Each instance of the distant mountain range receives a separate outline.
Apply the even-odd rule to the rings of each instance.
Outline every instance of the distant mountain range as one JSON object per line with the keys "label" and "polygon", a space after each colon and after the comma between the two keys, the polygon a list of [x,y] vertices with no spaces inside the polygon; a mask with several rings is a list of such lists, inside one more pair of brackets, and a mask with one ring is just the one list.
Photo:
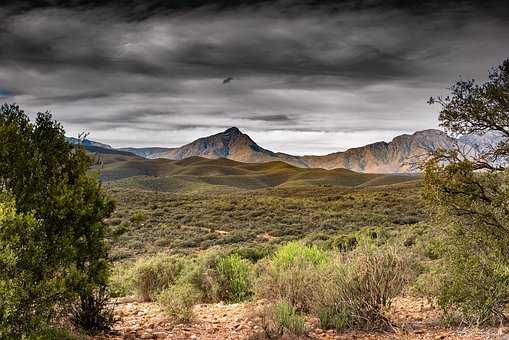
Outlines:
{"label": "distant mountain range", "polygon": [[[481,136],[467,136],[456,139],[439,130],[432,129],[415,132],[414,134],[404,134],[396,137],[389,142],[378,142],[360,147],[321,156],[296,156],[288,154],[270,151],[261,147],[246,134],[242,133],[238,128],[232,127],[220,133],[198,139],[190,143],[177,148],[163,148],[159,147],[139,148],[122,148],[117,150],[123,153],[127,153],[149,159],[164,158],[174,160],[181,160],[195,156],[212,159],[225,158],[240,162],[253,163],[262,163],[274,161],[281,161],[302,168],[317,168],[330,169],[343,168],[359,172],[370,173],[407,173],[416,171],[416,163],[430,151],[442,148],[448,149],[459,143],[478,148],[486,144],[495,143],[498,137],[489,135]],[[93,141],[86,140],[81,143],[87,148],[98,147],[112,150],[111,146]],[[70,143],[77,143],[76,139],[69,138]],[[97,149],[93,152],[97,153]]]}
{"label": "distant mountain range", "polygon": [[80,144],[84,146],[85,147],[98,147],[106,149],[113,149],[110,145],[86,139],[80,139],[73,137],[66,137],[67,141],[71,144]]}

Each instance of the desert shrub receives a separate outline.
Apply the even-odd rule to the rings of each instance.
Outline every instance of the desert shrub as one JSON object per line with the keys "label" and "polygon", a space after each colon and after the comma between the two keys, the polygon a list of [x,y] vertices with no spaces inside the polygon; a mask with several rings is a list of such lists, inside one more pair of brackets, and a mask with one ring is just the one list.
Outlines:
{"label": "desert shrub", "polygon": [[[440,268],[441,281],[432,293],[444,313],[444,320],[448,323],[462,323],[471,325],[494,324],[505,319],[504,312],[509,300],[509,266],[506,258],[496,251],[484,252],[478,248],[480,243],[472,244],[465,240],[466,244],[462,245],[460,250],[453,248],[448,250],[445,267]],[[468,244],[469,252],[465,249]]]}
{"label": "desert shrub", "polygon": [[114,208],[113,204],[104,194],[95,178],[87,174],[91,161],[82,148],[72,146],[67,142],[62,125],[52,120],[50,113],[38,113],[34,121],[17,106],[4,104],[0,109],[0,189],[9,192],[10,198],[0,200],[0,338],[19,338],[41,328],[55,316],[57,311],[66,312],[75,301],[88,291],[106,284],[109,262],[105,239],[109,228],[103,221],[108,218]]}
{"label": "desert shrub", "polygon": [[110,296],[114,298],[117,297],[127,296],[136,293],[135,281],[135,272],[136,264],[132,261],[122,263],[116,263],[113,267],[109,278],[108,289]]}
{"label": "desert shrub", "polygon": [[345,234],[340,235],[335,237],[332,242],[332,247],[337,249],[341,251],[350,251],[354,249],[358,246],[364,246],[362,247],[370,246],[374,247],[384,245],[388,239],[388,235],[386,231],[380,227],[364,227],[357,231]]}
{"label": "desert shrub", "polygon": [[116,321],[113,311],[113,307],[109,304],[110,298],[106,285],[104,286],[89,292],[86,294],[81,294],[79,300],[74,305],[72,309],[71,320],[74,325],[79,328],[85,330],[87,334],[92,335],[109,330]]}
{"label": "desert shrub", "polygon": [[198,289],[189,283],[181,283],[171,286],[162,291],[158,298],[158,302],[162,304],[168,314],[181,322],[189,322],[193,316],[193,306],[201,301],[202,295]]}
{"label": "desert shrub", "polygon": [[265,333],[264,338],[272,339],[279,338],[289,338],[294,339],[305,338],[308,330],[305,320],[305,315],[301,313],[294,307],[286,301],[281,301],[267,305],[264,309],[259,312],[262,328]]}
{"label": "desert shrub", "polygon": [[233,249],[232,253],[237,254],[241,257],[255,263],[256,262],[272,254],[274,250],[274,246],[266,244],[261,244],[263,245],[247,246],[240,247]]}
{"label": "desert shrub", "polygon": [[238,302],[243,301],[253,295],[253,288],[254,272],[252,264],[247,260],[242,258],[236,254],[232,254],[219,260],[216,267],[216,275],[218,298],[226,302]]}
{"label": "desert shrub", "polygon": [[381,248],[373,249],[363,248],[348,257],[338,260],[323,271],[315,289],[315,296],[313,308],[320,320],[321,327],[341,330],[346,328],[375,329],[385,329],[390,323],[384,314],[390,306],[394,298],[398,296],[415,275],[415,268],[409,256],[402,255],[392,248]]}
{"label": "desert shrub", "polygon": [[141,212],[135,212],[130,218],[130,222],[135,223],[139,223],[143,222],[146,218],[146,216]]}
{"label": "desert shrub", "polygon": [[134,282],[135,289],[139,297],[144,301],[148,301],[155,300],[158,294],[166,288],[175,283],[179,277],[185,265],[184,259],[174,256],[170,256],[161,254],[148,258],[138,260],[133,270]]}
{"label": "desert shrub", "polygon": [[188,282],[192,284],[201,291],[205,301],[214,302],[222,301],[229,302],[237,302],[242,301],[250,297],[253,293],[254,271],[252,263],[246,259],[242,259],[238,254],[227,254],[216,251],[208,251],[192,261],[181,279],[182,282]]}
{"label": "desert shrub", "polygon": [[313,245],[307,246],[299,242],[290,242],[278,249],[271,260],[271,264],[276,268],[285,269],[293,266],[299,263],[306,263],[316,266],[326,262],[328,257],[326,252]]}
{"label": "desert shrub", "polygon": [[279,248],[271,258],[261,262],[258,269],[259,273],[259,277],[256,286],[256,291],[258,296],[272,301],[279,300],[284,300],[299,311],[306,312],[311,309],[313,301],[312,297],[317,283],[320,279],[320,274],[319,267],[325,265],[329,260],[328,253],[314,246],[307,246],[303,244],[295,242],[291,242]]}
{"label": "desert shrub", "polygon": [[286,334],[298,336],[301,336],[305,334],[307,329],[304,316],[299,313],[296,308],[292,306],[286,302],[279,302],[274,307],[274,320],[279,334]]}

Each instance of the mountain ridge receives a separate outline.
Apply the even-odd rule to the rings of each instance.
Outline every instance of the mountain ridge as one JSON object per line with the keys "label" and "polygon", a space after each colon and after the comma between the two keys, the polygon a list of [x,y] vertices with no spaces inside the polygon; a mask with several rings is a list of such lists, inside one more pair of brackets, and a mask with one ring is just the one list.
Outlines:
{"label": "mountain ridge", "polygon": [[[365,173],[409,173],[417,171],[417,163],[431,151],[441,148],[448,149],[459,143],[485,143],[494,139],[490,137],[480,138],[469,138],[461,137],[456,139],[437,129],[427,129],[408,134],[398,135],[388,142],[382,141],[324,155],[311,155],[297,156],[284,153],[271,151],[260,146],[248,135],[242,132],[236,127],[231,127],[222,132],[197,139],[180,147],[172,148],[157,147],[141,148],[119,148],[118,150],[128,152],[147,159],[164,158],[174,160],[181,160],[196,156],[210,159],[223,158],[246,163],[263,163],[275,161],[281,161],[294,166],[304,168],[316,168],[331,169],[342,168]],[[98,142],[88,141],[92,143]]]}
{"label": "mountain ridge", "polygon": [[[265,149],[252,140],[250,136],[241,132],[237,127],[231,127],[220,133],[201,138],[177,148],[155,148],[151,149],[145,148],[128,148],[122,149],[150,159],[157,158],[163,158],[179,160],[194,156],[198,156],[206,158],[225,158],[248,163],[261,163],[273,161],[282,161],[291,165],[304,168],[319,168],[328,169],[343,168],[360,172],[399,173],[415,172],[415,165],[411,164],[414,157],[420,156],[430,150],[440,147],[448,148],[453,145],[454,140],[441,131],[433,129],[418,131],[413,134],[405,134],[397,136],[389,142],[383,141],[320,156],[311,155],[297,156]],[[150,153],[152,150],[157,152]]]}

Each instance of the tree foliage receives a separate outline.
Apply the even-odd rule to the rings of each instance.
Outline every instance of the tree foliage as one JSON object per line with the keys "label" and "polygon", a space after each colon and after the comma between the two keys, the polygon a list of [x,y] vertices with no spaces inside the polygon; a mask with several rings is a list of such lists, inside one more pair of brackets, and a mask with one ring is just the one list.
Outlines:
{"label": "tree foliage", "polygon": [[509,155],[509,59],[490,73],[489,80],[479,85],[473,80],[457,82],[451,89],[451,96],[444,98],[432,98],[429,103],[439,103],[442,107],[439,118],[442,126],[454,136],[473,134],[483,136],[497,136],[496,141],[486,148],[441,150],[436,151],[425,167],[425,196],[437,213],[438,221],[443,227],[448,247],[444,271],[444,282],[438,294],[438,301],[448,314],[455,313],[465,322],[478,324],[492,322],[504,318],[503,310],[509,301],[509,170],[507,166]]}
{"label": "tree foliage", "polygon": [[91,296],[97,288],[106,284],[108,271],[107,248],[105,243],[106,225],[101,221],[113,211],[113,203],[101,192],[99,182],[86,174],[91,161],[81,148],[76,148],[67,143],[61,124],[54,121],[49,113],[38,113],[33,123],[27,114],[16,105],[4,104],[0,109],[0,189],[3,193],[0,203],[0,335],[16,336],[29,332],[54,316],[57,309],[61,311],[76,301],[78,297]]}

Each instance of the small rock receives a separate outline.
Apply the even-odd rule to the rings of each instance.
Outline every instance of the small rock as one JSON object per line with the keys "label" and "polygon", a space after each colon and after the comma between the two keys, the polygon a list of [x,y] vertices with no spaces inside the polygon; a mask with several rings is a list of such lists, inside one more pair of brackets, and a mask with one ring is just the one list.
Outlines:
{"label": "small rock", "polygon": [[498,330],[498,335],[500,336],[505,334],[509,334],[509,327],[500,327]]}

